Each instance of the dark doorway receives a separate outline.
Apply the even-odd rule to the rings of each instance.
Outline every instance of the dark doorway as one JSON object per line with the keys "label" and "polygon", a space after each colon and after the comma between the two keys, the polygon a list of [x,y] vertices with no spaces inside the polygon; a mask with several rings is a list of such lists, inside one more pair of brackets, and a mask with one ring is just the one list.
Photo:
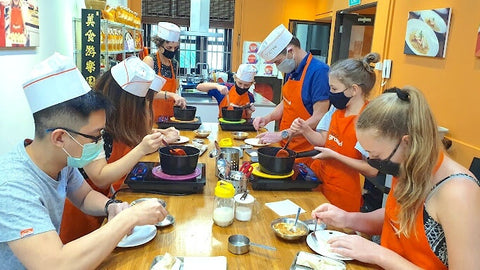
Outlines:
{"label": "dark doorway", "polygon": [[332,53],[332,64],[339,60],[354,57],[360,57],[368,54],[371,50],[373,36],[376,7],[376,3],[369,4],[353,8],[338,11],[336,15],[335,29]]}
{"label": "dark doorway", "polygon": [[330,36],[330,32],[331,24],[329,23],[318,22],[308,21],[290,20],[289,25],[289,30],[298,38],[303,49],[308,52],[311,52],[313,56],[317,58],[323,62],[327,63],[328,52]]}

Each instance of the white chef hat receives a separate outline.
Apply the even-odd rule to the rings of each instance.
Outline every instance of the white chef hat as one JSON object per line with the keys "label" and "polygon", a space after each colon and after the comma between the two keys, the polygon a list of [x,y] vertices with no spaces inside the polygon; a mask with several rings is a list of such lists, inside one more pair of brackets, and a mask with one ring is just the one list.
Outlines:
{"label": "white chef hat", "polygon": [[29,78],[23,85],[24,91],[32,112],[34,113],[57,104],[67,101],[85,94],[91,90],[91,88],[75,65],[72,59],[55,52],[54,54],[35,66],[28,76]]}
{"label": "white chef hat", "polygon": [[282,50],[286,48],[286,47],[290,42],[293,36],[287,29],[283,24],[278,25],[265,39],[261,44],[257,54],[266,61],[270,61],[274,58],[279,55]]}
{"label": "white chef hat", "polygon": [[166,81],[165,79],[155,74],[152,68],[145,63],[136,56],[131,56],[111,68],[111,72],[114,79],[121,87],[124,90],[134,95],[141,97],[145,97],[149,89],[157,91],[161,90]]}
{"label": "white chef hat", "polygon": [[228,74],[225,72],[216,72],[215,74],[216,76],[215,81],[217,82],[221,82],[226,83],[228,80]]}
{"label": "white chef hat", "polygon": [[167,22],[159,22],[158,25],[157,35],[161,38],[167,41],[174,42],[178,42],[179,40],[180,33],[180,29],[177,25]]}
{"label": "white chef hat", "polygon": [[235,75],[237,78],[238,79],[245,82],[253,82],[254,80],[254,78],[257,72],[257,70],[255,66],[251,64],[240,64],[237,71]]}

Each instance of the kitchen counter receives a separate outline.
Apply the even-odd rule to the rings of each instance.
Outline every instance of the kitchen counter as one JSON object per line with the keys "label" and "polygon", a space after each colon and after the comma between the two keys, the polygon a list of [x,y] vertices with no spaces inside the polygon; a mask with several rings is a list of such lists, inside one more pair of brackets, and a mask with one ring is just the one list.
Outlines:
{"label": "kitchen counter", "polygon": [[[320,192],[312,191],[263,191],[253,190],[249,187],[250,194],[258,201],[257,212],[248,223],[235,220],[229,227],[220,227],[214,224],[212,220],[214,201],[214,188],[217,182],[215,174],[215,159],[209,157],[208,153],[213,149],[213,141],[228,137],[232,138],[231,132],[222,131],[217,123],[203,123],[212,131],[208,138],[204,140],[209,149],[199,158],[199,162],[206,164],[206,183],[202,193],[182,196],[164,195],[131,192],[127,190],[118,192],[117,198],[129,202],[145,197],[154,197],[164,199],[167,203],[167,209],[175,218],[175,223],[167,227],[158,228],[155,238],[146,244],[129,248],[116,248],[97,269],[149,269],[154,257],[168,252],[174,256],[187,257],[197,257],[226,256],[228,269],[288,269],[299,251],[314,253],[306,244],[305,237],[297,241],[286,241],[276,237],[270,226],[271,222],[280,216],[264,205],[265,203],[289,199],[304,209],[306,213],[300,214],[300,220],[311,219],[310,212],[322,203],[327,202],[326,198]],[[234,234],[244,234],[253,242],[270,246],[276,247],[276,252],[259,248],[251,247],[249,253],[242,255],[234,255],[228,251],[228,237]],[[346,261],[348,270],[377,269],[370,265],[354,261]],[[157,152],[144,157],[142,161],[159,162],[159,157]],[[181,131],[181,135],[194,139],[194,133],[190,131]],[[240,140],[234,140],[235,147],[244,143]],[[249,138],[256,136],[256,132],[249,132]],[[244,155],[244,159],[248,160],[248,155]]]}
{"label": "kitchen counter", "polygon": [[[197,90],[191,90],[187,92],[182,92],[182,96],[186,99],[187,105],[189,105],[197,107],[197,115],[201,117],[202,122],[218,122],[218,104],[216,100],[205,93]],[[272,112],[276,105],[261,95],[254,92],[255,105],[256,111],[252,114],[252,118],[264,116]],[[274,131],[274,127],[275,123],[271,122],[265,127],[270,131]],[[212,114],[212,110],[216,112]]]}

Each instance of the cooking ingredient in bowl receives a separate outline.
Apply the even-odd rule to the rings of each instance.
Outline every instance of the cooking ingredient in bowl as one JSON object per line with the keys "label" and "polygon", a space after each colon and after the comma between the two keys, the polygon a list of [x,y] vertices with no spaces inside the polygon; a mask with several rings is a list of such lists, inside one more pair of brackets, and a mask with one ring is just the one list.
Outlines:
{"label": "cooking ingredient in bowl", "polygon": [[179,148],[173,148],[169,150],[170,154],[178,156],[185,156],[187,155],[185,151],[183,149]]}
{"label": "cooking ingredient in bowl", "polygon": [[251,218],[252,214],[252,210],[250,207],[244,206],[237,206],[235,210],[235,216],[237,220],[242,221],[249,221]]}
{"label": "cooking ingredient in bowl", "polygon": [[293,223],[289,223],[281,222],[274,225],[273,226],[274,230],[275,230],[279,233],[285,236],[301,236],[306,234],[308,232],[302,227],[297,227],[295,231],[291,231],[290,229],[295,225]]}
{"label": "cooking ingredient in bowl", "polygon": [[234,215],[234,211],[232,207],[219,207],[214,210],[213,217],[214,222],[219,226],[224,227],[228,226],[229,225],[233,222]]}
{"label": "cooking ingredient in bowl", "polygon": [[167,251],[163,256],[161,260],[160,260],[152,266],[151,270],[171,270],[174,265],[176,261],[176,258],[168,253]]}

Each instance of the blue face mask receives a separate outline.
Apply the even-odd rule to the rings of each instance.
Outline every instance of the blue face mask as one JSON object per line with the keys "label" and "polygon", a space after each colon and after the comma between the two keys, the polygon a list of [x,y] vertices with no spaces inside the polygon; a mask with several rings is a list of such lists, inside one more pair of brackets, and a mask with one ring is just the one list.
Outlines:
{"label": "blue face mask", "polygon": [[101,140],[96,143],[93,142],[82,145],[76,140],[67,132],[68,135],[78,144],[83,147],[81,157],[77,158],[72,156],[63,148],[62,148],[64,152],[68,155],[67,160],[67,166],[71,167],[82,168],[87,165],[94,160],[100,154],[103,149],[104,145],[104,141],[102,140]]}
{"label": "blue face mask", "polygon": [[351,98],[352,97],[346,97],[344,93],[348,88],[344,90],[345,91],[335,93],[329,92],[329,100],[332,105],[336,108],[341,110],[346,108],[347,103],[348,103]]}

